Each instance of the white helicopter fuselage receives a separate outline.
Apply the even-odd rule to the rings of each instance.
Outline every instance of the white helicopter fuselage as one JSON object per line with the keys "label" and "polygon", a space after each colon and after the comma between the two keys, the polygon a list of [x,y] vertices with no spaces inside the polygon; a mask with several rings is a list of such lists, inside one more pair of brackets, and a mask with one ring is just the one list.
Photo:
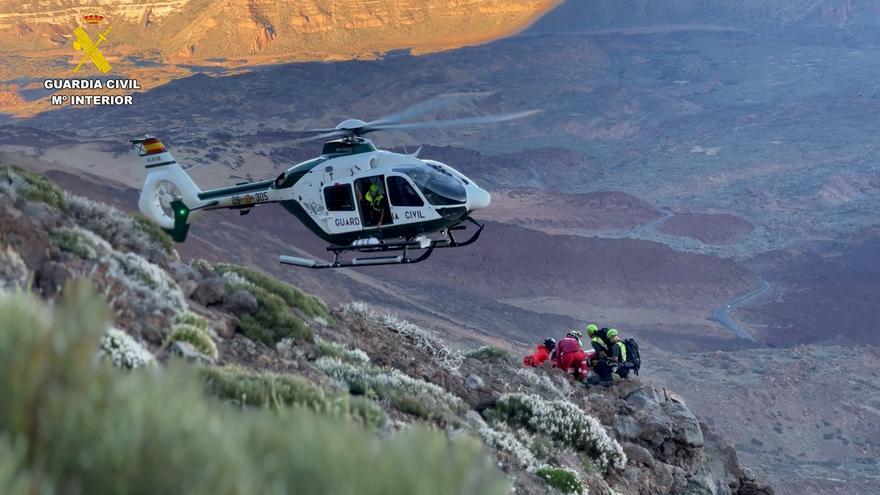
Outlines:
{"label": "white helicopter fuselage", "polygon": [[160,159],[144,157],[148,167],[160,165],[149,173],[142,192],[141,209],[144,214],[170,230],[175,221],[165,212],[156,192],[160,183],[167,182],[174,184],[195,219],[200,210],[231,208],[247,213],[256,205],[277,202],[300,220],[316,234],[335,245],[345,245],[363,239],[411,238],[443,230],[460,222],[474,211],[489,206],[490,194],[455,169],[439,162],[420,159],[415,156],[376,149],[369,140],[359,138],[355,141],[339,141],[327,143],[321,156],[293,166],[273,180],[267,180],[207,191],[200,191],[163,147]]}

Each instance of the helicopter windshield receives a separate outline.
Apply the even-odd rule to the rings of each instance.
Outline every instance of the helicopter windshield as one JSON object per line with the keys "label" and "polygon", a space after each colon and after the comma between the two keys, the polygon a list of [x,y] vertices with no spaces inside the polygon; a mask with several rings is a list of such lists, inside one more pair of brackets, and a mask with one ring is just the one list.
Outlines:
{"label": "helicopter windshield", "polygon": [[396,167],[392,170],[407,175],[422,192],[428,201],[434,205],[455,205],[465,203],[467,199],[467,193],[461,181],[441,169],[428,166],[406,165],[408,166]]}

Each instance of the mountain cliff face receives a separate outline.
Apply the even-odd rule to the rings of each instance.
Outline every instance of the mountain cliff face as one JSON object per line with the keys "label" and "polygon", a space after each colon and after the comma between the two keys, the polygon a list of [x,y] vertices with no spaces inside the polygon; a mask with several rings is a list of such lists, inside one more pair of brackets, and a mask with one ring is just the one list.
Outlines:
{"label": "mountain cliff face", "polygon": [[26,3],[7,1],[0,2],[0,29],[13,35],[4,38],[0,46],[15,51],[67,47],[73,29],[82,23],[82,15],[99,14],[106,16],[101,28],[112,25],[112,41],[107,48],[110,53],[144,54],[157,52],[166,57],[180,57],[196,59],[259,56],[279,56],[295,60],[370,57],[389,50],[411,48],[416,52],[428,52],[487,41],[518,31],[556,4],[556,0],[458,0],[450,2],[431,0],[375,1],[347,1],[309,0],[302,2],[273,2],[262,0],[239,0],[101,1],[88,4],[67,0]]}
{"label": "mountain cliff face", "polygon": [[[87,277],[112,309],[112,329],[99,340],[102,351],[115,366],[130,368],[168,363],[178,356],[193,363],[206,393],[254,410],[300,406],[341,423],[340,432],[358,437],[377,433],[389,443],[409,435],[414,425],[428,425],[433,437],[449,437],[453,456],[464,456],[460,438],[480,441],[502,472],[470,460],[444,479],[445,488],[435,488],[430,465],[415,468],[425,472],[424,492],[500,493],[512,483],[518,493],[565,493],[676,494],[682,493],[769,494],[774,492],[738,463],[736,452],[695,417],[675,393],[631,379],[599,390],[574,387],[555,369],[523,370],[508,350],[486,347],[465,351],[449,346],[437,333],[356,302],[333,308],[293,287],[242,266],[181,260],[161,230],[107,205],[65,193],[43,177],[19,168],[0,167],[0,321],[7,317],[9,296],[21,299],[13,305],[36,325],[56,312],[67,314],[66,323],[50,331],[63,332],[69,327],[94,321],[86,312],[98,302],[70,303],[83,292],[70,281]],[[56,472],[24,464],[60,484],[76,481],[82,486],[99,486],[106,475],[121,483],[125,475],[94,469]],[[119,411],[112,421],[115,426],[152,414],[150,407],[133,419],[124,406],[140,388],[128,386],[114,392]],[[111,434],[65,440],[72,451],[102,452]],[[43,451],[29,443],[30,460],[63,466],[62,448]],[[63,412],[63,385],[48,402],[33,401],[40,417]],[[53,347],[58,369],[90,353],[81,349],[66,354],[59,343]],[[34,294],[57,302],[55,310],[8,294],[29,287]],[[220,454],[199,460],[199,467],[212,470],[224,462]],[[224,421],[250,421],[259,416],[245,415],[230,407]],[[88,384],[141,379],[109,377],[102,372]],[[6,329],[0,352],[7,352],[15,330]],[[15,432],[16,424],[0,418],[0,432]],[[304,461],[284,457],[293,471]],[[324,432],[323,444],[334,444],[334,433]],[[84,373],[93,366],[75,366],[71,372]],[[145,474],[162,464],[140,466]],[[43,438],[39,425],[29,438]],[[219,433],[206,429],[199,434],[210,437]],[[191,478],[179,472],[180,484]],[[484,482],[473,485],[474,475]]]}

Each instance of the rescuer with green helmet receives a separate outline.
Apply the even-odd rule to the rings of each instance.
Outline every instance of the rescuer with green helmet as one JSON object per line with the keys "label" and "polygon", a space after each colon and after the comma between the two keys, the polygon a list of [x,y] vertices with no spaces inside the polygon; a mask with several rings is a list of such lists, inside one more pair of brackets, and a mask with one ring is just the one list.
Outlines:
{"label": "rescuer with green helmet", "polygon": [[616,373],[622,378],[627,378],[630,369],[624,364],[627,362],[627,351],[625,343],[621,340],[617,329],[612,328],[607,330],[606,336],[608,340],[608,344],[605,356],[599,358],[595,370],[600,379],[600,383],[606,386],[612,384],[612,374]]}

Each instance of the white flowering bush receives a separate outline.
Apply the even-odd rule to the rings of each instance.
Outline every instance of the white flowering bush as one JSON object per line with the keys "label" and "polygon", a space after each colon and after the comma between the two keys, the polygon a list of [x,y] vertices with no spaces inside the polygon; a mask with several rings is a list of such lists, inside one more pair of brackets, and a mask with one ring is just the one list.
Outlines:
{"label": "white flowering bush", "polygon": [[337,358],[324,356],[316,360],[314,364],[317,368],[332,378],[348,385],[350,392],[355,394],[376,395],[380,398],[388,400],[400,410],[425,418],[447,418],[464,412],[467,408],[461,399],[436,385],[407,375],[393,368],[382,368],[370,366],[361,366],[345,362]]}
{"label": "white flowering bush", "polygon": [[572,389],[571,385],[564,374],[559,373],[553,378],[546,375],[536,373],[532,369],[521,367],[513,368],[513,374],[526,383],[525,387],[520,386],[518,390],[523,391],[523,389],[530,391],[537,389],[549,394],[555,395],[563,398],[568,396],[572,393]]}
{"label": "white flowering bush", "polygon": [[136,340],[121,330],[111,327],[101,339],[99,347],[101,354],[109,358],[113,365],[120,368],[131,369],[139,368],[155,362],[154,356]]}
{"label": "white flowering bush", "polygon": [[232,271],[225,271],[221,273],[221,278],[227,286],[233,287],[234,286],[243,286],[252,287],[255,285],[240,275],[236,272]]}
{"label": "white flowering bush", "polygon": [[536,395],[515,393],[503,395],[498,401],[494,412],[495,418],[516,427],[522,426],[532,431],[543,433],[554,441],[572,448],[589,456],[600,469],[607,471],[613,469],[621,470],[625,467],[627,460],[622,448],[617,441],[609,437],[603,426],[596,418],[589,415],[572,403],[564,400],[546,400]]}
{"label": "white flowering bush", "polygon": [[176,258],[176,254],[173,248],[173,242],[169,236],[163,232],[159,226],[142,217],[130,215],[106,203],[95,201],[79,196],[67,193],[66,201],[69,206],[69,211],[80,225],[96,233],[116,248],[130,250],[155,260],[161,255],[170,255]]}
{"label": "white flowering bush", "polygon": [[122,282],[128,292],[127,299],[139,301],[146,308],[177,313],[183,311],[187,306],[184,295],[175,281],[168,275],[166,271],[137,254],[130,252],[123,252],[114,251],[105,259],[111,275]]}
{"label": "white flowering bush", "polygon": [[187,307],[185,297],[177,284],[164,269],[135,253],[116,251],[106,240],[89,230],[76,227],[72,229],[81,241],[94,251],[97,264],[93,270],[97,271],[101,267],[106,268],[106,273],[122,286],[107,290],[112,304],[117,299],[125,301],[138,301],[137,305],[129,306],[138,313],[143,315],[158,312],[182,313]]}
{"label": "white flowering bush", "polygon": [[405,337],[418,348],[426,352],[438,361],[440,365],[449,370],[458,370],[463,363],[464,355],[460,350],[450,349],[442,339],[435,333],[405,320],[401,319],[396,315],[377,312],[364,302],[354,302],[342,306],[342,312],[346,315],[361,318],[371,323],[388,329]]}
{"label": "white flowering bush", "polygon": [[539,467],[539,462],[530,450],[513,435],[509,432],[496,429],[489,426],[483,426],[477,432],[487,446],[496,450],[504,452],[510,455],[515,459],[520,467],[531,472]]}

